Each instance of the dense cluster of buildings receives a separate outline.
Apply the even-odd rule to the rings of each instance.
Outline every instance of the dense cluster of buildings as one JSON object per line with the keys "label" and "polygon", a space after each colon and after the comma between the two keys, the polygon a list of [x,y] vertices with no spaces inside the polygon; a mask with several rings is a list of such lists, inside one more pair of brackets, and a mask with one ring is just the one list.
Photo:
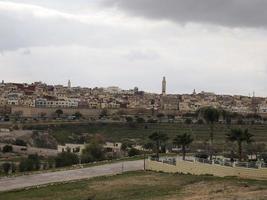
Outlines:
{"label": "dense cluster of buildings", "polygon": [[137,87],[130,90],[123,90],[118,87],[98,88],[74,87],[71,86],[71,82],[69,81],[67,86],[59,85],[50,85],[40,82],[36,82],[31,84],[17,83],[0,83],[0,106],[17,106],[27,108],[66,108],[99,109],[134,109],[159,110],[173,110],[183,112],[193,112],[202,107],[207,106],[212,106],[233,112],[242,113],[267,113],[267,98],[243,96],[237,95],[217,95],[213,93],[209,93],[205,92],[197,93],[195,91],[191,94],[166,94],[166,79],[164,76],[162,83],[162,93],[160,94],[150,93],[139,91]]}

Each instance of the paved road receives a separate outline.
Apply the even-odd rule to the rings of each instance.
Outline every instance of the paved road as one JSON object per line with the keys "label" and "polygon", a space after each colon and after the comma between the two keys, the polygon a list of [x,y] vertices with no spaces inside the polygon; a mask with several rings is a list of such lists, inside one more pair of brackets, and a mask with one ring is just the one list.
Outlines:
{"label": "paved road", "polygon": [[121,173],[121,172],[143,170],[143,163],[142,159],[137,161],[129,161],[116,163],[97,166],[86,168],[70,170],[63,171],[53,172],[38,174],[28,175],[11,178],[10,177],[0,178],[0,191],[5,191],[24,188],[29,187],[51,183],[68,181],[82,179],[90,178],[100,176],[109,175],[113,175]]}

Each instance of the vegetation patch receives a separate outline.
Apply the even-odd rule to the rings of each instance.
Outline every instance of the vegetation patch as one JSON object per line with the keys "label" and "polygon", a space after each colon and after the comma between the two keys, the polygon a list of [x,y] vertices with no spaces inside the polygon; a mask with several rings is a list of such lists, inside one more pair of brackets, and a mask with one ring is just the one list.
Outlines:
{"label": "vegetation patch", "polygon": [[170,200],[179,199],[262,199],[267,198],[267,181],[246,180],[230,177],[226,178],[222,178],[207,176],[198,176],[178,174],[158,173],[149,171],[145,172],[142,171],[138,172],[131,172],[113,176],[107,176],[99,177],[87,180],[83,180],[65,183],[60,183],[38,188],[0,193],[0,199],[11,200],[15,199],[18,200],[51,200],[49,199],[58,200],[113,200],[125,200],[123,199],[131,200],[166,199]]}

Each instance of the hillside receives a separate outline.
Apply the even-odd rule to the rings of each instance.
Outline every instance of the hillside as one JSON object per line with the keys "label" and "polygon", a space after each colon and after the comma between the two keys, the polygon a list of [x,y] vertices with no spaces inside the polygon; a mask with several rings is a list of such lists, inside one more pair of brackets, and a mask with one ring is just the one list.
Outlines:
{"label": "hillside", "polygon": [[[104,135],[108,140],[117,141],[122,141],[125,139],[141,139],[142,141],[147,140],[148,136],[155,131],[160,131],[167,134],[172,139],[176,134],[185,133],[185,132],[190,133],[194,136],[195,141],[203,141],[208,140],[209,134],[209,126],[205,124],[200,125],[198,124],[191,124],[161,123],[150,124],[146,123],[82,123],[80,124],[64,124],[42,125],[25,125],[24,128],[27,129],[48,130],[60,143],[70,142],[74,141],[76,136],[84,133],[88,133],[93,134],[98,133]],[[267,143],[267,125],[235,125],[229,126],[221,124],[216,124],[214,130],[215,142],[220,143],[225,143],[225,134],[229,132],[231,128],[238,127],[244,128],[248,128],[249,132],[255,135],[254,140],[257,142],[262,142]]]}

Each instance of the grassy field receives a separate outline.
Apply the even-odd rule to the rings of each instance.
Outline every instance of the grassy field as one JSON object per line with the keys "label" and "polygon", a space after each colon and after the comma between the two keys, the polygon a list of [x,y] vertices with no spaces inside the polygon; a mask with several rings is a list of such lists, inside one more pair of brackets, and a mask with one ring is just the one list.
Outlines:
{"label": "grassy field", "polygon": [[[147,140],[148,136],[155,131],[160,131],[168,134],[170,138],[173,138],[175,135],[183,133],[191,133],[196,141],[203,141],[208,140],[209,136],[209,126],[204,124],[205,125],[192,124],[194,125],[180,124],[165,123],[151,124],[145,124],[109,123],[90,123],[84,124],[85,123],[81,124],[45,125],[26,126],[25,128],[37,129],[41,130],[45,130],[49,129],[51,133],[58,141],[62,143],[69,142],[73,142],[77,136],[82,133],[89,133],[93,134],[98,133],[103,135],[109,140],[118,141],[122,141],[125,139],[141,139],[142,141]],[[248,128],[250,132],[255,135],[254,140],[259,142],[263,142],[267,143],[267,125],[236,125],[230,126],[218,124],[215,127],[215,142],[225,142],[225,134],[229,132],[231,128],[235,127]]]}
{"label": "grassy field", "polygon": [[84,180],[73,182],[57,184],[37,188],[0,193],[0,199],[7,200],[51,200],[49,199],[58,200],[135,200],[171,200],[184,199],[188,200],[221,199],[231,199],[235,200],[239,199],[254,200],[260,200],[267,199],[267,181],[263,181],[245,180],[233,178],[220,178],[209,176],[202,176],[184,175],[149,172],[132,172],[114,176],[96,178],[88,180]]}

